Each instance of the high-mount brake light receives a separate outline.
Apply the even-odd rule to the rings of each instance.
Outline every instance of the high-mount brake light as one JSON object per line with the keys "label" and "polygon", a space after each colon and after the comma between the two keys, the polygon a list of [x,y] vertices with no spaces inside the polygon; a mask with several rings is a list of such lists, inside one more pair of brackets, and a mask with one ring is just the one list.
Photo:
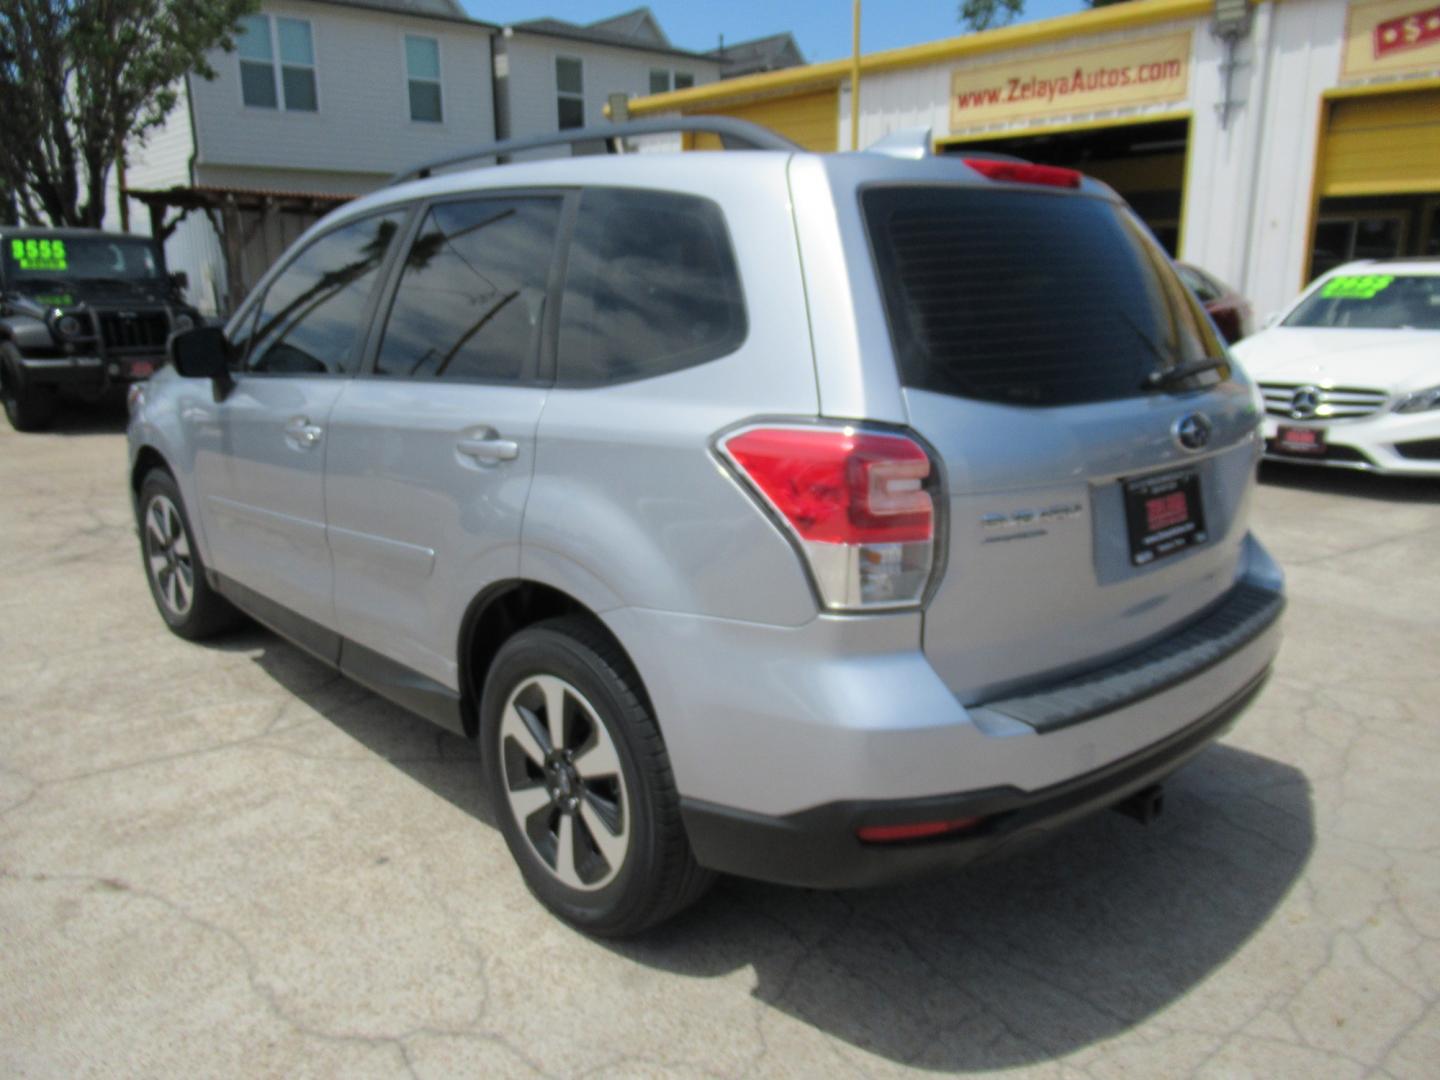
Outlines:
{"label": "high-mount brake light", "polygon": [[723,438],[720,449],[787,526],[812,571],[825,606],[832,610],[857,610],[915,605],[923,598],[933,564],[936,534],[934,505],[928,483],[934,470],[924,448],[906,436],[844,427],[808,426],[804,427],[754,427]]}
{"label": "high-mount brake light", "polygon": [[972,169],[993,180],[1068,188],[1080,188],[1083,176],[1080,172],[1069,168],[982,158],[964,158],[963,163]]}

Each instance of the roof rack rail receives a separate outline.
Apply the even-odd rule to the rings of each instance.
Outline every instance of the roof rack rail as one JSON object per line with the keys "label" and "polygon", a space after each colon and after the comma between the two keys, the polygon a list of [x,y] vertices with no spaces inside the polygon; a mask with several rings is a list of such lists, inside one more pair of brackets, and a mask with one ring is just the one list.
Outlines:
{"label": "roof rack rail", "polygon": [[430,176],[434,171],[486,158],[494,158],[539,148],[586,143],[603,143],[606,153],[622,153],[621,140],[631,136],[696,132],[718,135],[724,149],[802,150],[797,144],[760,125],[729,117],[697,116],[632,121],[568,130],[564,132],[499,141],[456,155],[430,161],[396,174],[387,182],[387,186]]}

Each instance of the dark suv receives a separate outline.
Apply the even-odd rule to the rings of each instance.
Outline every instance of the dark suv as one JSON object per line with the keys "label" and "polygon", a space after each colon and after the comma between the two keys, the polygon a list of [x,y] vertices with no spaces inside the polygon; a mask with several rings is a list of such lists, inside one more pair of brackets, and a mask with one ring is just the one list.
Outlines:
{"label": "dark suv", "polygon": [[113,386],[146,378],[163,362],[169,334],[197,325],[200,316],[178,297],[183,277],[166,275],[161,245],[142,237],[83,229],[0,228],[0,392],[8,420],[17,431],[36,431],[49,425],[62,388],[94,400]]}

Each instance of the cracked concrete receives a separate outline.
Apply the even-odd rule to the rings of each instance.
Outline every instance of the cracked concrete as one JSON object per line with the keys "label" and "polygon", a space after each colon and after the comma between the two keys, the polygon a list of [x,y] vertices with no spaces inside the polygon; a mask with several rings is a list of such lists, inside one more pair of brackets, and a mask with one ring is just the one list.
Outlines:
{"label": "cracked concrete", "polygon": [[1440,1056],[1440,740],[1440,485],[1293,471],[1268,471],[1256,502],[1255,525],[1291,573],[1287,639],[1273,682],[1232,734],[1171,781],[1166,818],[1148,830],[1106,814],[1020,856],[921,887],[847,894],[795,891],[730,879],[686,917],[637,942],[596,944],[546,916],[527,895],[484,806],[473,747],[406,715],[258,629],[203,648],[171,637],[149,605],[126,501],[120,422],[70,413],[52,435],[0,435],[0,1074],[17,1076],[876,1077],[929,1072],[994,1072],[1046,1078],[1435,1076]]}

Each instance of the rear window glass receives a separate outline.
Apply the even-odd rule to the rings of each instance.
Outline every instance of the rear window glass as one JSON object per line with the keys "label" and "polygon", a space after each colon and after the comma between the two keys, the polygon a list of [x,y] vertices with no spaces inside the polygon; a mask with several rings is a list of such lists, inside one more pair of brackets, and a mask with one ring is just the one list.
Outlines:
{"label": "rear window glass", "polygon": [[733,352],[745,339],[746,319],[737,269],[721,211],[713,202],[697,197],[637,190],[589,189],[583,194],[568,263],[558,347],[559,382],[568,385],[597,385],[650,377],[697,365]]}
{"label": "rear window glass", "polygon": [[[1202,310],[1177,278],[1167,258],[1126,210],[1102,199],[968,187],[900,187],[869,189],[862,198],[903,381],[910,387],[995,402],[1045,407],[1117,399],[1142,394],[1151,373],[1225,353]],[[1224,368],[1197,374],[1171,388],[1211,384],[1228,375]]]}
{"label": "rear window glass", "polygon": [[1302,302],[1282,323],[1288,327],[1364,328],[1369,329],[1402,328],[1440,330],[1440,276],[1395,275],[1371,271],[1332,277]]}

